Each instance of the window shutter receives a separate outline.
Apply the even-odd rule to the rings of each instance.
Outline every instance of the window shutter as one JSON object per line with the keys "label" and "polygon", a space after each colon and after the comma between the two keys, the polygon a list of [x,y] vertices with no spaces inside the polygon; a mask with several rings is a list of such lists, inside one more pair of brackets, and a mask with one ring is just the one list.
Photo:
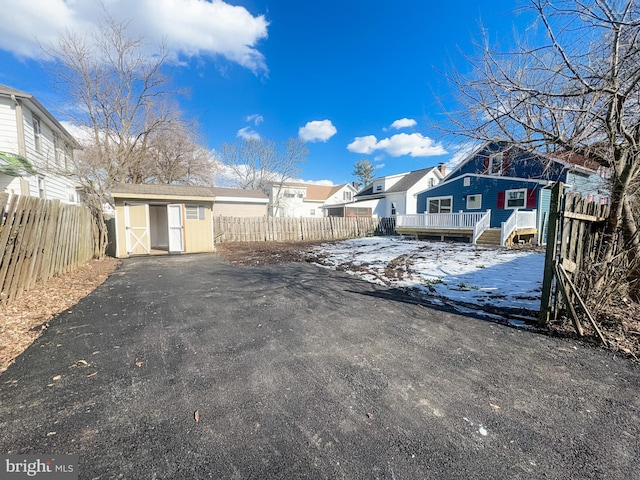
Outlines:
{"label": "window shutter", "polygon": [[532,209],[536,208],[537,192],[535,188],[533,189],[528,189],[527,191],[527,195],[526,208]]}
{"label": "window shutter", "polygon": [[499,193],[498,191],[497,202],[497,208],[500,209],[504,209],[505,207],[505,191],[500,191]]}
{"label": "window shutter", "polygon": [[511,160],[510,155],[510,151],[508,150],[503,153],[502,174],[503,175],[507,175],[509,171]]}
{"label": "window shutter", "polygon": [[483,174],[487,174],[489,170],[489,158],[487,157],[485,157],[483,161]]}

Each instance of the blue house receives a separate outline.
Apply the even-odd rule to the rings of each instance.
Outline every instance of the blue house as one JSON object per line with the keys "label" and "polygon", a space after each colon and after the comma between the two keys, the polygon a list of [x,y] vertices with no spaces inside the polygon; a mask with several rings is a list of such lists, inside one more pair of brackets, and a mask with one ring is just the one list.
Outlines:
{"label": "blue house", "polygon": [[560,154],[531,153],[505,141],[493,141],[480,146],[439,184],[417,194],[417,215],[405,215],[397,218],[397,231],[402,234],[411,234],[419,238],[445,240],[452,239],[478,243],[506,245],[514,241],[525,241],[544,242],[544,233],[550,206],[551,188],[558,180],[566,184],[566,191],[576,191],[587,195],[593,200],[606,203],[608,199],[605,179],[597,165],[581,156],[567,152]]}

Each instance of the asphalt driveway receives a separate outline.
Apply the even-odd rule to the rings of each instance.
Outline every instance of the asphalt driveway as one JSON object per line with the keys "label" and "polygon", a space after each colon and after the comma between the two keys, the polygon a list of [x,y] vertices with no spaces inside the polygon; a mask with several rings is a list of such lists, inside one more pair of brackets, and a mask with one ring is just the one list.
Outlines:
{"label": "asphalt driveway", "polygon": [[295,263],[249,268],[229,265],[213,254],[128,259],[100,288],[51,322],[49,329],[0,378],[0,452],[17,454],[32,453],[79,454],[81,479],[314,478],[464,479],[589,478],[640,479],[640,367],[607,351],[413,304],[380,287],[307,264]]}

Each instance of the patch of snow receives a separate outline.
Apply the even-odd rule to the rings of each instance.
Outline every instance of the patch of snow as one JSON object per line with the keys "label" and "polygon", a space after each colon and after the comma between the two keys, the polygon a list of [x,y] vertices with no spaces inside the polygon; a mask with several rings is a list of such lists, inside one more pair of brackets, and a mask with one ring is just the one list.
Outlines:
{"label": "patch of snow", "polygon": [[[469,305],[515,308],[538,311],[544,264],[544,254],[539,252],[511,250],[500,248],[489,248],[470,244],[416,241],[395,237],[368,237],[321,245],[313,249],[314,253],[322,257],[323,266],[334,269],[344,265],[351,265],[358,270],[347,269],[347,273],[358,276],[369,282],[400,288],[416,289],[432,303],[437,303],[444,299]],[[388,277],[385,269],[395,259],[400,267],[396,272],[400,275]]]}

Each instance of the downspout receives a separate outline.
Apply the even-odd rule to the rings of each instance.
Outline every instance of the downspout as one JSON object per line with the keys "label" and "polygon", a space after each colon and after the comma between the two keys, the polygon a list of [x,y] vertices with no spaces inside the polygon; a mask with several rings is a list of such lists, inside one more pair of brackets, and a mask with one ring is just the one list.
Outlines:
{"label": "downspout", "polygon": [[11,97],[15,105],[16,119],[17,132],[18,148],[18,154],[23,157],[27,158],[25,142],[24,129],[24,119],[21,105],[14,94],[12,94]]}

